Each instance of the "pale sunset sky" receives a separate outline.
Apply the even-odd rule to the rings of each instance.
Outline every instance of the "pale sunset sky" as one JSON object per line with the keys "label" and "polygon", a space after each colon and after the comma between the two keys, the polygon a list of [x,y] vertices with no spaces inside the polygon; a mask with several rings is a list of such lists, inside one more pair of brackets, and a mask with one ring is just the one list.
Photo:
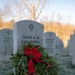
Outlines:
{"label": "pale sunset sky", "polygon": [[[49,19],[53,18],[52,17],[51,18],[52,14],[54,14],[53,19],[53,21],[68,22],[72,24],[75,24],[75,0],[48,0],[47,4],[46,2],[45,8],[40,16],[40,17],[44,16],[48,16]],[[11,1],[9,0],[0,0],[0,7],[3,7],[3,1]]]}

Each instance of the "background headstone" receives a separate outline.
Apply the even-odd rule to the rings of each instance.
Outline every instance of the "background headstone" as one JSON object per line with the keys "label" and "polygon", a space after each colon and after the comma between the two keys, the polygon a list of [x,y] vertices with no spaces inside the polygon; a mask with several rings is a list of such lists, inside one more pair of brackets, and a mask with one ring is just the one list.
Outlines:
{"label": "background headstone", "polygon": [[56,48],[55,52],[57,53],[54,54],[59,54],[62,49],[63,45],[61,40],[57,37],[56,38]]}
{"label": "background headstone", "polygon": [[74,34],[70,35],[70,41],[69,39],[68,43],[69,55],[71,56],[72,60],[72,64],[75,65],[75,32],[74,30]]}
{"label": "background headstone", "polygon": [[44,34],[44,45],[43,43],[44,47],[45,49],[46,47],[46,52],[51,56],[55,56],[55,50],[56,46],[55,48],[56,41],[56,37],[55,33],[51,32],[47,32],[45,33]]}
{"label": "background headstone", "polygon": [[13,54],[13,30],[9,29],[4,29],[0,30],[0,75],[11,75],[13,72],[13,68],[12,63],[10,59],[12,54]]}
{"label": "background headstone", "polygon": [[10,55],[13,54],[13,30],[9,29],[4,29],[0,30],[0,59],[1,57],[0,62],[6,61],[10,61],[10,59],[8,59],[12,56]]}
{"label": "background headstone", "polygon": [[73,54],[73,50],[75,49],[74,42],[75,42],[74,39],[75,38],[73,34],[71,35],[70,36],[69,47],[69,55],[72,56]]}
{"label": "background headstone", "polygon": [[14,24],[13,37],[13,43],[14,47],[13,45],[14,51],[14,55],[17,51],[17,50],[21,48],[23,44],[30,42],[34,43],[34,44],[43,46],[43,25],[37,22],[29,20],[22,20],[24,21],[20,21]]}

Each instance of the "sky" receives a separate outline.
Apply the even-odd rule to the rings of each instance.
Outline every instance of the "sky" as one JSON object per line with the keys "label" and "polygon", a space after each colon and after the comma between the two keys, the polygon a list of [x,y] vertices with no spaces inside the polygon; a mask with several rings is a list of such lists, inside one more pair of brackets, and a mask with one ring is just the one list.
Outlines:
{"label": "sky", "polygon": [[[46,3],[45,8],[42,13],[40,17],[44,16],[48,16],[49,19],[52,19],[51,15],[52,17],[52,14],[54,14],[53,19],[53,21],[68,22],[72,24],[75,24],[75,0],[48,0],[47,5]],[[0,7],[4,6],[3,5],[3,1],[5,0],[0,0]],[[6,0],[9,1],[11,0]]]}
{"label": "sky", "polygon": [[68,19],[68,21],[75,24],[75,0],[55,0],[54,4],[54,8],[52,9],[56,12],[60,12],[58,13],[62,14],[63,17]]}
{"label": "sky", "polygon": [[[47,5],[45,10],[48,12],[44,12],[45,16],[47,13],[48,17],[50,14],[50,17],[53,12],[55,14],[54,17],[55,22],[56,21],[60,20],[61,23],[61,21],[64,22],[68,22],[74,24],[75,24],[75,0],[49,0],[49,1]],[[58,16],[60,17],[57,17]],[[60,19],[61,18],[63,19]]]}

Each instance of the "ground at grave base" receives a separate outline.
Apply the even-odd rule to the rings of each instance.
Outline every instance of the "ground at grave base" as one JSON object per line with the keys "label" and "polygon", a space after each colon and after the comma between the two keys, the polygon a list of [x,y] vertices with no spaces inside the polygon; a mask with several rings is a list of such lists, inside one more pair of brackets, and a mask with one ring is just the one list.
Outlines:
{"label": "ground at grave base", "polygon": [[75,75],[75,67],[72,66],[71,61],[71,57],[69,55],[68,49],[65,49],[61,51],[60,54],[56,55],[56,60],[59,66],[59,71],[58,75]]}
{"label": "ground at grave base", "polygon": [[0,62],[0,75],[12,75],[13,73],[13,69],[12,62]]}
{"label": "ground at grave base", "polygon": [[[56,60],[59,66],[59,72],[58,72],[58,75],[75,75],[75,67],[72,66],[72,64],[71,64],[71,57],[69,56],[69,53],[67,49],[65,49],[61,51],[60,54],[59,54],[55,56]],[[13,69],[11,68],[13,66],[9,67],[9,65],[11,65],[11,64],[9,64],[7,65],[5,64],[6,67],[4,67],[4,65],[2,63],[0,64],[0,75],[14,75],[14,74],[11,74],[11,73],[14,73],[12,72],[10,73],[10,70]],[[9,71],[8,69],[6,69],[7,66],[8,68],[11,68]],[[4,72],[2,72],[2,70],[5,70],[5,74],[4,74]],[[6,72],[7,70],[9,73]],[[3,67],[4,67],[4,68]]]}

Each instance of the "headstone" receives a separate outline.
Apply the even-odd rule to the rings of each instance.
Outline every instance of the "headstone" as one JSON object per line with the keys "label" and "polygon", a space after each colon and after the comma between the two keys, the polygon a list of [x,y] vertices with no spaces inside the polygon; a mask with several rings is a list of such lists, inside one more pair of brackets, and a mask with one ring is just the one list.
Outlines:
{"label": "headstone", "polygon": [[8,59],[12,56],[10,55],[13,54],[13,30],[9,29],[4,29],[0,30],[0,62],[6,61],[10,61],[10,59]]}
{"label": "headstone", "polygon": [[34,44],[43,46],[43,25],[37,22],[29,20],[25,20],[17,22],[14,24],[13,37],[13,43],[14,47],[13,45],[14,51],[14,55],[16,53],[18,49],[22,49],[20,48],[24,45],[23,44],[30,42],[34,43]]}
{"label": "headstone", "polygon": [[72,34],[70,37],[70,42],[69,49],[70,47],[69,51],[69,55],[72,56],[74,51],[75,51],[75,35]]}
{"label": "headstone", "polygon": [[9,74],[13,73],[13,68],[12,63],[10,59],[12,54],[13,54],[13,30],[11,29],[3,29],[1,30],[0,31],[0,75],[9,75],[7,74],[11,75]]}
{"label": "headstone", "polygon": [[60,39],[59,38],[59,43],[60,51],[62,51],[64,47],[63,41]]}
{"label": "headstone", "polygon": [[48,32],[44,33],[44,47],[46,48],[46,52],[51,56],[55,56],[55,47],[56,41],[56,37],[55,33],[51,32]]}
{"label": "headstone", "polygon": [[68,43],[69,45],[68,44],[69,50],[69,55],[71,56],[72,60],[72,65],[74,65],[75,67],[75,32],[74,30],[74,34],[70,35],[70,39]]}
{"label": "headstone", "polygon": [[56,47],[55,45],[56,49],[55,51],[56,53],[54,54],[59,54],[61,50],[62,44],[61,40],[57,37],[56,38]]}
{"label": "headstone", "polygon": [[69,39],[68,41],[67,48],[69,52],[69,56],[71,56],[71,52],[70,45],[71,41],[70,43],[71,40]]}
{"label": "headstone", "polygon": [[67,47],[69,51],[70,44],[70,40],[69,38],[67,46]]}
{"label": "headstone", "polygon": [[71,36],[70,47],[70,54],[72,58],[72,63],[75,67],[75,34]]}

